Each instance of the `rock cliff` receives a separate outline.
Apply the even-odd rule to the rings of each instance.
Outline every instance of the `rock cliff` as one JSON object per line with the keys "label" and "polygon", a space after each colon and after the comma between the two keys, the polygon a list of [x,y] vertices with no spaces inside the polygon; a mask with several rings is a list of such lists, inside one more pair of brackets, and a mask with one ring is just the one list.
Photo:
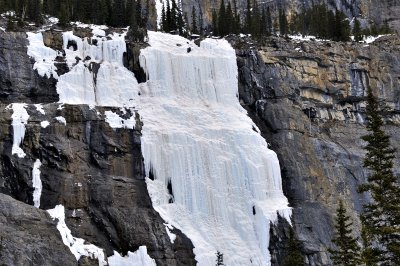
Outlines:
{"label": "rock cliff", "polygon": [[[298,237],[303,243],[308,265],[330,265],[327,248],[331,247],[331,241],[333,230],[333,218],[339,199],[343,199],[355,222],[357,234],[360,228],[357,216],[363,203],[368,199],[357,193],[357,186],[365,181],[366,175],[362,162],[365,152],[362,148],[364,144],[359,138],[366,133],[364,119],[366,88],[370,85],[383,104],[388,107],[385,117],[387,123],[385,130],[392,136],[392,145],[399,150],[400,146],[399,128],[400,124],[400,67],[398,59],[400,54],[400,42],[397,36],[388,36],[380,39],[371,45],[351,43],[321,42],[304,42],[272,37],[260,45],[250,44],[245,40],[233,40],[237,49],[239,73],[239,93],[241,101],[266,138],[278,155],[281,165],[284,191],[293,207],[293,218]],[[276,255],[276,265],[280,265],[282,243],[271,244],[272,253]],[[395,166],[400,163],[400,155],[397,151]],[[395,167],[395,173],[400,174],[400,169]],[[276,238],[279,243],[283,238]],[[281,232],[278,227],[275,232]]]}
{"label": "rock cliff", "polygon": [[[153,208],[146,187],[140,143],[141,122],[135,110],[130,109],[123,113],[119,108],[91,107],[84,105],[60,105],[54,79],[41,78],[33,68],[34,61],[27,55],[27,33],[0,32],[0,221],[0,260],[9,265],[43,264],[52,265],[54,261],[62,261],[67,265],[77,265],[76,260],[62,242],[55,227],[57,223],[44,211],[62,203],[66,209],[66,222],[73,236],[80,237],[104,249],[109,257],[114,250],[124,254],[146,244],[150,256],[160,265],[194,265],[193,244],[178,230],[171,231],[178,236],[172,244],[164,222]],[[282,171],[284,192],[293,208],[293,218],[297,236],[302,242],[308,265],[330,265],[328,249],[331,245],[333,214],[339,199],[343,199],[358,227],[357,214],[366,198],[356,192],[357,186],[365,181],[366,173],[362,166],[363,152],[360,136],[366,133],[364,121],[366,87],[370,85],[381,101],[389,107],[385,115],[387,132],[391,135],[393,147],[400,149],[400,62],[400,40],[395,36],[386,36],[369,45],[363,44],[307,41],[303,42],[272,37],[260,42],[232,37],[230,41],[236,49],[239,74],[239,98],[279,158]],[[26,103],[25,109],[29,115],[25,136],[21,146],[26,155],[23,159],[11,154],[13,142],[12,112],[9,103]],[[283,221],[271,230],[275,233],[270,245],[274,266],[282,262],[286,223]],[[42,164],[40,168],[43,188],[40,210],[33,207],[32,167],[38,158]],[[127,118],[134,117],[135,129],[122,128],[113,130],[105,118],[105,111],[113,111]],[[144,79],[142,70],[137,67],[137,55],[141,45],[133,45],[127,50],[126,64],[140,79]],[[45,43],[50,46],[61,45],[56,32],[47,32]],[[96,261],[81,257],[80,265],[97,265]],[[398,152],[394,165],[400,165],[400,157]],[[50,125],[43,127],[42,121],[48,121]],[[398,166],[395,171],[400,173]]]}

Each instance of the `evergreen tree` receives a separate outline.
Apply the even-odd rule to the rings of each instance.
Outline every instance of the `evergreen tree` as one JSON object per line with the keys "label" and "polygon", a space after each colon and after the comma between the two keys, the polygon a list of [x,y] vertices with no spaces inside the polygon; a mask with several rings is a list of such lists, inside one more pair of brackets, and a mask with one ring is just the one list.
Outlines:
{"label": "evergreen tree", "polygon": [[300,243],[297,239],[295,235],[294,230],[291,226],[289,229],[289,235],[286,244],[285,249],[286,255],[283,261],[283,266],[303,266],[304,264],[304,258],[301,252],[301,245]]}
{"label": "evergreen tree", "polygon": [[279,9],[279,24],[280,34],[283,35],[287,35],[288,31],[288,24],[285,12],[283,9]]}
{"label": "evergreen tree", "polygon": [[350,221],[350,217],[346,214],[346,210],[344,206],[342,201],[340,201],[336,213],[336,225],[335,223],[336,232],[335,236],[331,241],[336,245],[337,249],[333,250],[329,250],[332,255],[332,259],[335,265],[342,266],[356,266],[360,264],[360,248],[357,244],[357,239],[352,236],[352,228],[353,223]]}
{"label": "evergreen tree", "polygon": [[165,32],[167,31],[167,27],[166,12],[164,2],[162,5],[161,20],[161,30],[165,31]]}
{"label": "evergreen tree", "polygon": [[226,23],[226,18],[225,5],[224,0],[222,0],[220,6],[218,17],[218,25],[219,35],[224,36],[227,34]]}
{"label": "evergreen tree", "polygon": [[361,32],[361,26],[359,21],[356,16],[354,19],[353,33],[354,37],[354,39],[357,43],[358,42],[362,41],[363,38]]}
{"label": "evergreen tree", "polygon": [[212,16],[212,28],[213,34],[214,36],[218,35],[219,31],[218,30],[218,16],[216,11],[214,10],[213,9]]}
{"label": "evergreen tree", "polygon": [[245,21],[244,32],[246,33],[250,33],[252,28],[252,10],[250,0],[247,0],[246,16]]}
{"label": "evergreen tree", "polygon": [[216,262],[216,266],[222,266],[224,265],[223,260],[223,254],[218,251],[217,251],[216,255],[217,257]]}
{"label": "evergreen tree", "polygon": [[363,238],[365,248],[362,255],[364,260],[367,265],[372,265],[376,264],[385,265],[400,265],[400,191],[399,178],[394,175],[393,170],[393,162],[395,150],[390,146],[390,137],[381,129],[384,123],[382,117],[379,112],[381,111],[377,100],[373,94],[371,87],[368,87],[367,94],[367,104],[366,108],[367,124],[366,126],[369,133],[361,138],[367,143],[365,148],[367,152],[364,159],[364,165],[369,171],[367,182],[359,187],[359,192],[369,192],[372,197],[372,202],[363,206],[364,208],[361,217],[363,228]]}
{"label": "evergreen tree", "polygon": [[196,10],[194,6],[192,8],[192,33],[194,34],[198,34],[197,22],[196,15]]}

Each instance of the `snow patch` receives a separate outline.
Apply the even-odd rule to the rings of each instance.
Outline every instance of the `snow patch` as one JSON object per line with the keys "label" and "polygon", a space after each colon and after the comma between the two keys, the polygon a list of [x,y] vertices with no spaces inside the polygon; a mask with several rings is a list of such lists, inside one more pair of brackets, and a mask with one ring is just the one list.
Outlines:
{"label": "snow patch", "polygon": [[138,250],[134,252],[127,251],[129,253],[125,256],[121,256],[118,252],[114,251],[114,255],[108,257],[108,261],[110,266],[154,266],[156,265],[155,260],[150,257],[147,252],[147,247],[145,246],[140,246]]}
{"label": "snow patch", "polygon": [[173,227],[173,226],[167,223],[164,223],[165,227],[166,225],[166,230],[172,244],[173,244],[176,238],[176,234],[172,233]]}
{"label": "snow patch", "polygon": [[49,121],[42,121],[41,123],[41,127],[44,128],[45,128],[50,125]]}
{"label": "snow patch", "polygon": [[35,107],[37,111],[44,115],[45,115],[45,112],[42,105],[40,104],[34,104]]}
{"label": "snow patch", "polygon": [[[290,221],[291,210],[282,190],[279,162],[275,153],[268,149],[267,143],[261,136],[258,129],[253,130],[254,124],[237,100],[238,76],[235,51],[226,40],[205,39],[199,47],[192,42],[179,36],[149,31],[149,47],[141,51],[140,63],[149,78],[148,82],[140,85],[141,93],[139,111],[143,122],[142,135],[142,150],[147,176],[146,180],[149,193],[154,207],[164,220],[187,235],[192,241],[198,265],[214,265],[217,250],[224,254],[226,265],[270,265],[270,255],[268,251],[270,222],[276,222],[278,213]],[[154,175],[154,180],[149,178],[150,170]],[[188,47],[192,49],[191,53],[186,52]]]}
{"label": "snow patch", "polygon": [[64,117],[60,116],[54,118],[58,121],[58,122],[63,124],[66,125],[67,123],[66,124],[66,119]]}
{"label": "snow patch", "polygon": [[0,26],[0,30],[4,32],[6,31],[5,28],[1,27]]}
{"label": "snow patch", "polygon": [[63,205],[58,205],[53,209],[46,210],[53,219],[58,219],[57,228],[61,235],[63,243],[68,247],[75,257],[78,262],[81,256],[86,256],[98,260],[99,266],[107,265],[105,258],[103,249],[100,248],[92,244],[85,244],[85,239],[73,237],[70,230],[67,226],[65,222],[65,211]]}
{"label": "snow patch", "polygon": [[113,112],[114,111],[105,111],[105,117],[106,115],[105,121],[113,128],[124,128],[133,129],[135,124],[135,117],[132,115],[130,118],[126,119],[121,118],[118,114]]}
{"label": "snow patch", "polygon": [[32,176],[32,181],[34,190],[33,194],[33,198],[34,206],[37,208],[41,207],[40,206],[40,199],[42,191],[42,184],[40,176],[41,172],[39,168],[42,166],[41,162],[38,158],[33,165]]}
{"label": "snow patch", "polygon": [[27,48],[27,54],[35,59],[35,63],[33,69],[37,71],[40,76],[50,78],[52,75],[56,79],[58,78],[58,74],[56,72],[57,68],[54,64],[55,59],[60,53],[44,45],[42,33],[40,32],[36,33],[28,32],[27,33],[29,44]]}
{"label": "snow patch", "polygon": [[24,103],[13,103],[11,106],[13,113],[11,117],[12,118],[13,134],[13,139],[12,154],[16,154],[20,158],[24,158],[26,154],[24,152],[20,146],[23,141],[25,133],[25,125],[27,124],[29,117],[29,115],[26,110],[26,104]]}

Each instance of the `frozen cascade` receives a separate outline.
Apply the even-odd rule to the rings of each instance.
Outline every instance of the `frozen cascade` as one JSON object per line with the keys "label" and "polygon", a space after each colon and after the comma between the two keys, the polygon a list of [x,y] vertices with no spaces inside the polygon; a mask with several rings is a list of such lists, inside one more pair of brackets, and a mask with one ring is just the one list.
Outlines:
{"label": "frozen cascade", "polygon": [[13,103],[11,106],[13,112],[12,116],[13,138],[12,154],[16,154],[20,158],[24,158],[26,154],[25,153],[20,146],[23,141],[25,134],[25,126],[27,123],[29,118],[29,114],[27,112],[25,108],[27,104],[21,103]]}
{"label": "frozen cascade", "polygon": [[[201,48],[181,37],[155,32],[149,32],[149,42],[151,46],[141,51],[140,62],[150,80],[140,86],[141,92],[139,111],[143,121],[142,138],[142,148],[147,176],[146,181],[153,205],[167,223],[182,230],[192,241],[195,247],[194,251],[199,265],[215,265],[217,251],[224,253],[224,264],[229,265],[270,265],[270,255],[268,251],[269,237],[269,223],[277,221],[277,212],[289,220],[291,211],[282,191],[279,163],[276,154],[268,149],[266,141],[251,128],[257,128],[240,105],[237,96],[237,69],[235,52],[227,41],[208,39],[201,41]],[[149,178],[151,170],[154,174],[155,180]]]}
{"label": "frozen cascade", "polygon": [[123,66],[123,56],[126,51],[125,33],[121,34],[113,33],[105,37],[101,26],[92,26],[93,37],[81,39],[70,31],[63,33],[63,48],[65,52],[65,59],[70,71],[60,76],[57,75],[54,61],[57,55],[62,54],[44,45],[42,33],[27,33],[29,42],[28,49],[28,54],[35,59],[34,69],[38,71],[39,75],[50,77],[51,75],[58,80],[57,85],[57,93],[59,94],[61,103],[76,104],[84,104],[102,106],[123,106],[132,107],[136,105],[135,101],[138,96],[138,84],[133,73]]}
{"label": "frozen cascade", "polygon": [[108,261],[110,266],[156,266],[155,260],[150,257],[147,252],[147,247],[145,246],[140,246],[138,250],[134,252],[129,251],[127,255],[125,256],[121,256],[118,252],[114,251],[114,255],[108,257]]}
{"label": "frozen cascade", "polygon": [[38,158],[33,165],[32,176],[32,181],[34,190],[33,194],[33,198],[34,206],[37,208],[41,207],[40,206],[40,199],[42,191],[42,183],[40,177],[41,171],[40,173],[41,162]]}

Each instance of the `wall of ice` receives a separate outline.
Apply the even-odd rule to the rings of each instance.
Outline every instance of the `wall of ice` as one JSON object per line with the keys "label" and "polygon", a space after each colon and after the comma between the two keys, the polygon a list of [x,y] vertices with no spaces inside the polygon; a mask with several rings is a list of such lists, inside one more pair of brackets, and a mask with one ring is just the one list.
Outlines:
{"label": "wall of ice", "polygon": [[154,206],[166,222],[182,230],[192,241],[195,247],[194,251],[199,265],[215,265],[217,251],[224,254],[225,265],[270,265],[270,255],[268,251],[270,222],[276,221],[278,212],[289,220],[290,209],[282,191],[279,162],[275,153],[268,149],[266,141],[261,137],[256,127],[240,104],[237,98],[237,69],[235,51],[226,40],[207,39],[201,42],[201,48],[181,37],[149,31],[149,42],[151,46],[141,51],[140,62],[148,76],[149,82],[142,84],[139,111],[143,122],[142,151],[145,162],[148,189]]}
{"label": "wall of ice", "polygon": [[26,104],[22,103],[14,103],[9,106],[12,108],[13,112],[12,117],[13,137],[12,154],[16,154],[20,158],[24,158],[26,155],[22,148],[20,146],[23,141],[25,134],[25,125],[27,124],[29,117],[29,115],[26,110]]}
{"label": "wall of ice", "polygon": [[65,61],[69,67],[70,71],[60,76],[56,72],[57,69],[54,63],[57,55],[61,55],[60,51],[56,51],[44,45],[42,33],[27,33],[29,42],[28,49],[28,55],[32,56],[35,60],[34,68],[38,71],[39,75],[48,77],[52,76],[58,80],[57,85],[57,92],[59,95],[61,103],[74,104],[85,104],[101,106],[123,106],[132,107],[136,105],[135,99],[138,97],[138,84],[133,73],[123,66],[123,56],[126,51],[125,32],[120,34],[115,33],[105,36],[104,26],[96,26],[92,25],[92,38],[82,38],[74,35],[72,31],[63,32],[63,48],[65,52]]}
{"label": "wall of ice", "polygon": [[42,184],[40,176],[41,172],[40,170],[41,162],[38,158],[33,165],[32,176],[32,182],[34,190],[33,194],[33,198],[34,206],[37,208],[41,207],[40,206],[40,201],[42,189]]}

